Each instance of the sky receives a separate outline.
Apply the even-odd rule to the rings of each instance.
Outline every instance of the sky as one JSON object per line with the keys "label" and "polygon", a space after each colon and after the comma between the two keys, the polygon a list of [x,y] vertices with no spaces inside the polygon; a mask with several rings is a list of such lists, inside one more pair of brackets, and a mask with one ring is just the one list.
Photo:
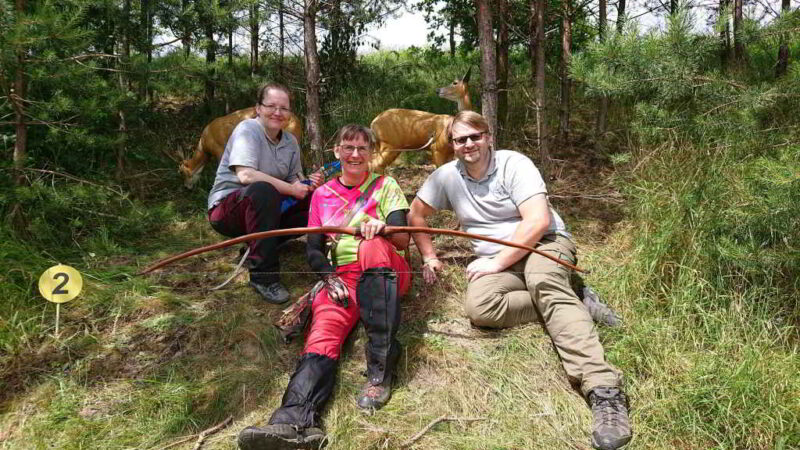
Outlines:
{"label": "sky", "polygon": [[[399,50],[414,46],[423,47],[427,45],[427,39],[428,29],[422,12],[415,10],[401,9],[395,17],[389,19],[380,27],[371,27],[366,33],[366,41],[379,43],[379,48],[386,50]],[[663,17],[656,17],[653,13],[648,13],[642,2],[629,2],[629,16],[639,23],[642,31],[653,28],[665,28],[665,22]],[[693,14],[699,15],[697,25],[702,29],[707,28],[705,24],[707,19],[708,12],[700,8],[693,9]],[[616,9],[613,5],[608,10],[609,21],[613,24],[616,20]],[[359,53],[367,53],[375,50],[369,45],[364,45],[359,49]]]}
{"label": "sky", "polygon": [[[424,47],[427,43],[427,39],[428,29],[422,13],[418,11],[406,11],[401,9],[398,17],[393,18],[389,18],[383,26],[369,29],[366,34],[366,41],[373,43],[378,43],[380,49],[387,50],[398,50],[407,48],[411,46]],[[360,47],[359,52],[368,52],[374,50],[368,45]]]}

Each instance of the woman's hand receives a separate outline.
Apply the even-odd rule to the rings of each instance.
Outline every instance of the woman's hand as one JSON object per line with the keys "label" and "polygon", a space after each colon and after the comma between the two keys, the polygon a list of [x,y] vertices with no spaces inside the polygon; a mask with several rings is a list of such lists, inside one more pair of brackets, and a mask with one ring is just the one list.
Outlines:
{"label": "woman's hand", "polygon": [[301,200],[305,198],[309,193],[313,191],[314,188],[310,185],[303,183],[300,181],[295,181],[292,185],[292,191],[291,195],[296,199]]}
{"label": "woman's hand", "polygon": [[371,218],[370,220],[361,223],[360,228],[360,233],[364,240],[369,240],[380,234],[384,230],[386,226],[385,222],[383,222],[377,219]]}
{"label": "woman's hand", "polygon": [[321,172],[317,171],[312,173],[307,178],[311,181],[311,185],[312,189],[316,189],[317,188],[324,182],[324,178]]}

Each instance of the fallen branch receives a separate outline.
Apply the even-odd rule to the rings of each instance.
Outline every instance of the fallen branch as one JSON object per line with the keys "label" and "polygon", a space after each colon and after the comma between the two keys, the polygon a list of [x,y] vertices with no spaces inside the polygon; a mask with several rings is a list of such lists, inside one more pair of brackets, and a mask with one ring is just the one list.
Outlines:
{"label": "fallen branch", "polygon": [[171,448],[189,441],[195,438],[196,434],[191,435],[183,438],[179,440],[158,449],[159,450],[165,450]]}
{"label": "fallen branch", "polygon": [[487,420],[484,418],[471,418],[449,417],[442,415],[428,424],[421,430],[401,445],[401,448],[408,448],[425,434],[436,425],[442,422],[449,421],[474,421]]}
{"label": "fallen branch", "polygon": [[228,426],[233,421],[233,416],[230,416],[222,422],[198,434],[193,434],[180,439],[161,448],[158,450],[165,450],[187,442],[197,437],[197,441],[193,449],[194,450],[200,449],[206,437],[217,432],[223,428]]}
{"label": "fallen branch", "polygon": [[213,434],[228,426],[233,420],[233,416],[230,416],[222,422],[213,427],[201,432],[195,445],[192,450],[199,450],[202,446],[205,440],[208,436]]}

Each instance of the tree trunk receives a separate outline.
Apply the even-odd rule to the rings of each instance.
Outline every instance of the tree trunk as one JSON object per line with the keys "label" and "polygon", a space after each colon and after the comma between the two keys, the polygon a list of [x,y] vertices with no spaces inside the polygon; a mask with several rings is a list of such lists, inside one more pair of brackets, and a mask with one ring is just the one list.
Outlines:
{"label": "tree trunk", "polygon": [[233,34],[234,30],[232,25],[227,31],[228,31],[228,50],[227,48],[228,64],[229,67],[232,71],[233,65]]}
{"label": "tree trunk", "polygon": [[[284,4],[283,0],[280,0],[278,6],[279,28],[279,80],[283,83],[285,83],[285,64],[284,60],[285,50],[285,37],[284,14]],[[314,31],[314,40],[316,44],[316,36]],[[314,18],[311,20],[315,22]]]}
{"label": "tree trunk", "polygon": [[[131,4],[131,0],[124,0],[123,4],[122,19],[122,25],[119,31],[119,36],[121,40],[122,51],[122,55],[117,68],[124,69],[117,72],[120,92],[124,94],[128,92],[129,84],[125,70],[130,62],[131,38],[130,16]],[[117,114],[119,121],[118,131],[119,135],[117,146],[115,178],[120,183],[125,172],[125,161],[127,150],[127,138],[128,130],[124,108],[124,101],[120,101],[118,107]]]}
{"label": "tree trunk", "polygon": [[150,0],[141,0],[140,23],[141,31],[140,29],[142,39],[141,44],[142,50],[147,56],[147,60],[148,64],[140,88],[140,96],[149,100],[153,98],[149,88],[149,66],[152,61],[152,15],[150,9]]}
{"label": "tree trunk", "polygon": [[497,85],[498,91],[498,121],[500,133],[504,131],[507,122],[508,100],[508,83],[510,66],[509,63],[509,51],[510,43],[508,33],[508,23],[509,19],[508,4],[508,0],[497,0],[498,32],[498,44],[497,63],[498,81]]}
{"label": "tree trunk", "polygon": [[745,60],[745,49],[742,41],[743,9],[743,0],[734,0],[734,50],[734,58],[738,66]]}
{"label": "tree trunk", "polygon": [[616,27],[619,34],[623,34],[625,24],[626,4],[626,0],[618,0],[617,9],[617,18]]}
{"label": "tree trunk", "polygon": [[207,66],[205,84],[205,100],[207,111],[211,112],[212,103],[215,97],[215,80],[216,71],[214,65],[216,61],[216,43],[214,39],[214,30],[213,21],[209,19],[210,20],[206,20],[204,32],[206,39],[206,68]]}
{"label": "tree trunk", "polygon": [[730,12],[730,0],[720,0],[719,7],[719,16],[718,20],[721,24],[720,29],[720,45],[721,43],[720,58],[721,66],[722,70],[727,70],[733,59],[733,48],[731,44],[732,38],[731,40]]}
{"label": "tree trunk", "polygon": [[[782,34],[780,38],[780,42],[778,54],[778,59],[776,67],[776,79],[786,74],[788,68],[789,50],[786,36]],[[790,0],[782,0],[782,15],[788,15],[790,8]]]}
{"label": "tree trunk", "polygon": [[679,4],[678,0],[670,0],[670,15],[673,15],[677,13],[679,8]]}
{"label": "tree trunk", "polygon": [[260,31],[259,18],[259,6],[257,2],[254,2],[250,7],[250,19],[249,23],[250,27],[250,67],[251,77],[255,77],[258,71],[259,55],[259,35]]}
{"label": "tree trunk", "polygon": [[560,73],[561,79],[561,97],[560,120],[560,139],[562,144],[566,145],[569,138],[570,96],[571,86],[569,75],[569,67],[571,56],[571,36],[572,32],[571,25],[571,0],[564,0],[562,4],[562,53]]}
{"label": "tree trunk", "polygon": [[[595,142],[600,143],[606,130],[608,106],[609,100],[607,96],[604,95],[600,97],[598,105],[598,111],[596,123],[596,137]],[[607,0],[599,0],[598,34],[599,40],[601,43],[605,41],[607,25]]]}
{"label": "tree trunk", "polygon": [[[27,157],[27,125],[25,119],[25,107],[24,102],[26,94],[26,82],[24,70],[24,65],[25,61],[24,57],[26,52],[24,48],[21,46],[16,49],[17,65],[15,69],[15,78],[13,92],[11,96],[12,103],[15,114],[15,144],[13,156],[13,166],[17,171],[15,178],[15,185],[23,185],[25,179],[21,170],[25,165]],[[26,8],[26,0],[16,0],[15,7],[19,21]]]}
{"label": "tree trunk", "polygon": [[[123,0],[122,19],[122,25],[119,34],[122,40],[122,59],[123,64],[127,64],[130,60],[131,48],[131,21],[130,23],[131,15],[130,13],[131,9],[131,0]],[[122,72],[120,72],[120,77],[123,77]]]}
{"label": "tree trunk", "polygon": [[[184,55],[187,60],[190,55],[191,43],[191,35],[190,26],[188,21],[184,20],[184,25],[180,28],[183,35],[182,39],[181,39],[184,50]],[[186,13],[189,8],[189,0],[181,0],[181,8],[183,13]]]}
{"label": "tree trunk", "polygon": [[481,74],[482,90],[481,94],[482,104],[482,114],[488,122],[491,135],[492,135],[492,144],[495,145],[497,140],[497,75],[494,37],[493,32],[492,18],[488,0],[475,0],[477,12],[477,18],[481,56]]}
{"label": "tree trunk", "polygon": [[449,19],[449,40],[450,54],[451,58],[455,58],[455,51],[456,47],[455,40],[455,29],[456,23],[455,18],[451,15]]}
{"label": "tree trunk", "polygon": [[320,64],[317,50],[316,31],[316,23],[317,0],[304,0],[304,38],[306,81],[306,139],[310,146],[314,163],[320,168],[323,164],[321,131],[320,124]]}
{"label": "tree trunk", "polygon": [[531,62],[532,72],[535,73],[533,81],[535,88],[536,105],[537,143],[539,148],[540,162],[540,168],[544,171],[550,163],[549,144],[549,138],[547,128],[545,109],[545,57],[544,53],[545,37],[545,11],[548,0],[531,0],[530,4],[531,10],[531,35],[533,39],[531,47]]}
{"label": "tree trunk", "polygon": [[125,115],[123,108],[119,108],[117,112],[119,123],[118,131],[119,133],[119,138],[116,159],[115,179],[119,182],[121,181],[125,172],[125,159],[127,151],[127,138],[128,130]]}

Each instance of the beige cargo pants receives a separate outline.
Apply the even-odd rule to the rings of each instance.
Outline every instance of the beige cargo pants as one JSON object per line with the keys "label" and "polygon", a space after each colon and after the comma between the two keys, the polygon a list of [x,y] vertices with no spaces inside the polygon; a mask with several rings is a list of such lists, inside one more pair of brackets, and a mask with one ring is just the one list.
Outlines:
{"label": "beige cargo pants", "polygon": [[[503,272],[482,277],[468,284],[465,305],[466,314],[474,325],[499,328],[509,327],[542,319],[559,355],[570,381],[579,384],[584,395],[597,386],[620,386],[622,373],[605,361],[603,348],[599,341],[594,323],[582,302],[575,294],[570,285],[570,269],[537,254],[532,254],[516,263]],[[576,248],[571,239],[560,235],[548,234],[543,237],[537,245],[538,250],[574,264],[576,260]]]}

